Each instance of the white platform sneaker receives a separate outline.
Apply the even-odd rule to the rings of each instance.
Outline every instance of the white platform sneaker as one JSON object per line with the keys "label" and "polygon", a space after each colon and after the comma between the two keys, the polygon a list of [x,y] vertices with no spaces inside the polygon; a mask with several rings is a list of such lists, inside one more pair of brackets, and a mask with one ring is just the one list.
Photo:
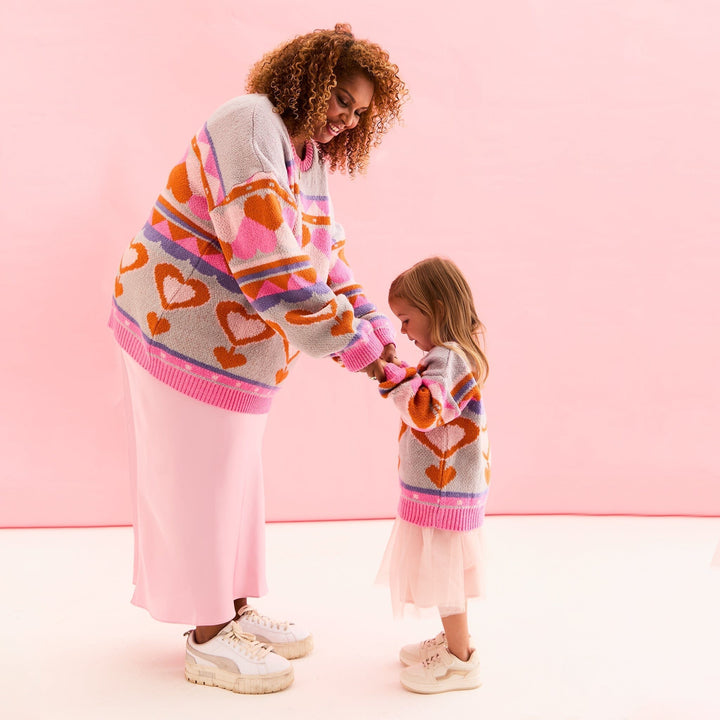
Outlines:
{"label": "white platform sneaker", "polygon": [[412,665],[421,662],[435,653],[438,648],[443,646],[447,647],[447,640],[444,632],[441,632],[433,638],[425,640],[419,643],[411,644],[403,646],[400,651],[399,656],[400,661],[406,665]]}
{"label": "white platform sneaker", "polygon": [[246,606],[240,610],[236,621],[241,627],[244,632],[255,635],[257,640],[271,646],[274,652],[288,659],[295,659],[307,655],[313,648],[313,639],[311,634],[293,623],[275,620],[260,614],[253,608]]}
{"label": "white platform sneaker", "polygon": [[401,683],[407,689],[416,693],[431,694],[457,690],[466,690],[479,687],[481,683],[479,659],[477,650],[473,650],[468,660],[463,661],[451,654],[445,646],[439,646],[434,653],[421,662],[404,668],[400,674]]}
{"label": "white platform sneaker", "polygon": [[286,689],[293,681],[294,675],[292,666],[288,660],[273,652],[271,648],[257,641],[253,635],[244,632],[237,622],[231,621],[213,639],[201,644],[194,642],[194,631],[187,632],[185,671],[186,679],[193,683],[223,688],[237,693],[254,694],[271,693]]}

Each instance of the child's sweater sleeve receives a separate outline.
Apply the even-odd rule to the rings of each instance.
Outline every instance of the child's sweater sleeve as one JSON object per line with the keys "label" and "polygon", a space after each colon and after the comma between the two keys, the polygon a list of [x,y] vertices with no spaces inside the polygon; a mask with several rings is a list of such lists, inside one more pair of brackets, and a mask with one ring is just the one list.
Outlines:
{"label": "child's sweater sleeve", "polygon": [[478,393],[477,383],[468,365],[460,355],[449,348],[435,347],[428,354],[418,368],[388,364],[385,369],[387,380],[379,385],[381,395],[392,399],[400,412],[403,422],[409,426],[421,431],[427,431],[446,424],[458,418],[465,407]]}
{"label": "child's sweater sleeve", "polygon": [[[279,180],[286,172],[280,144],[272,128],[258,129],[264,119],[261,113],[254,113],[250,128],[235,128],[236,135],[245,132],[253,138],[241,157],[239,147],[229,147],[225,153],[209,140],[207,144],[213,155],[204,159],[203,165],[212,164],[214,175],[205,169],[204,178],[212,222],[227,263],[241,290],[254,309],[269,326],[282,333],[292,345],[315,357],[338,355],[349,371],[361,370],[380,356],[384,345],[376,336],[372,322],[356,317],[352,303],[343,293],[336,293],[318,274],[309,257],[300,246],[293,229],[301,220],[295,200]],[[227,181],[226,186],[215,181],[216,176]]]}

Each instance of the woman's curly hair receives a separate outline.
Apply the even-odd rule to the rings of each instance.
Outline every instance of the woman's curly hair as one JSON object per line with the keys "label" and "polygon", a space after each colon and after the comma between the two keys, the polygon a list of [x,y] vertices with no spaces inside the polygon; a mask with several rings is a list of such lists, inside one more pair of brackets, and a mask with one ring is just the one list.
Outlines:
{"label": "woman's curly hair", "polygon": [[266,94],[288,127],[291,135],[311,137],[316,129],[326,122],[326,114],[332,90],[341,79],[361,73],[374,83],[374,92],[371,106],[361,115],[357,125],[318,147],[320,155],[329,165],[330,171],[341,170],[353,175],[366,169],[370,149],[380,144],[383,136],[400,117],[401,107],[408,94],[405,84],[399,77],[397,66],[390,62],[388,53],[376,44],[354,38],[350,25],[338,23],[333,30],[319,30],[297,37],[265,55],[251,68],[246,85],[247,92]]}

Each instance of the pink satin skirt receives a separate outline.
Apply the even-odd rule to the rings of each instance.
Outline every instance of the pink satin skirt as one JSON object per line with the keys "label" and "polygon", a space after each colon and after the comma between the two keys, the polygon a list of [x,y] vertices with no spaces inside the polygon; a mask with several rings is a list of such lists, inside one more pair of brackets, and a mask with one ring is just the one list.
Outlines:
{"label": "pink satin skirt", "polygon": [[267,592],[265,569],[265,512],[261,449],[267,415],[242,414],[225,410],[188,397],[157,380],[124,353],[131,446],[131,466],[135,471],[134,539],[135,545],[133,580],[135,587],[132,603],[147,610],[157,620],[193,625],[212,625],[228,622],[235,614],[233,599],[244,597],[259,597]]}

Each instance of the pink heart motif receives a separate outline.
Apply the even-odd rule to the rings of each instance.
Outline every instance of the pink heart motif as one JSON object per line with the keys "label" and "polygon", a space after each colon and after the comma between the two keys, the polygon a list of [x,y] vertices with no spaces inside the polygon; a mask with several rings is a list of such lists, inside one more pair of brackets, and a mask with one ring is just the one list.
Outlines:
{"label": "pink heart motif", "polygon": [[277,238],[274,232],[261,224],[245,216],[241,222],[235,239],[232,244],[232,251],[234,255],[242,259],[249,259],[255,256],[258,251],[265,253],[271,252],[277,246]]}
{"label": "pink heart motif", "polygon": [[332,239],[331,235],[326,228],[317,228],[312,232],[311,239],[312,244],[325,255],[329,256],[332,244]]}

